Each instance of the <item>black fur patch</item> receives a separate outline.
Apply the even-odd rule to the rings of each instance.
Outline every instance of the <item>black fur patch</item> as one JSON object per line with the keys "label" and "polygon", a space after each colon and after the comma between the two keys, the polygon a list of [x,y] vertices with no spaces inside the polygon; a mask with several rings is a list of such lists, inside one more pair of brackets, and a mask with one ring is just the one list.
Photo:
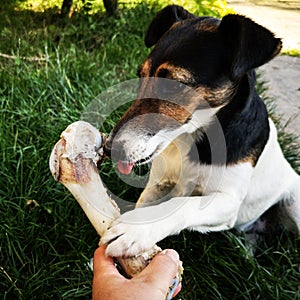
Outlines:
{"label": "black fur patch", "polygon": [[[216,130],[216,124],[212,124],[207,128],[205,132],[200,132],[196,142],[199,157],[195,157],[192,153],[189,157],[193,160],[200,160],[201,163],[212,164],[233,164],[242,161],[249,161],[255,165],[267,142],[269,135],[268,113],[264,104],[255,89],[255,79],[254,70],[242,79],[238,87],[236,94],[230,102],[217,113],[217,118],[221,125],[223,130],[221,133]],[[217,135],[224,134],[226,145],[226,157],[223,152],[224,148],[222,145],[222,137]],[[212,151],[211,147],[214,147],[214,152],[213,163],[211,155]],[[208,136],[213,137],[208,140]],[[227,159],[224,162],[224,156]]]}

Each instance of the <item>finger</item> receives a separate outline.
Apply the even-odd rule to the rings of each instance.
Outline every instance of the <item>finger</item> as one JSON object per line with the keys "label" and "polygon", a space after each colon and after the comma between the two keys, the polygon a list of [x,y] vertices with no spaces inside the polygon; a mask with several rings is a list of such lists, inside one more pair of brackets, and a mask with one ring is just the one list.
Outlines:
{"label": "finger", "polygon": [[94,270],[94,274],[108,274],[121,276],[116,268],[112,257],[108,256],[105,256],[105,254],[106,246],[99,246],[101,247],[97,248],[94,254],[93,266]]}
{"label": "finger", "polygon": [[151,282],[155,286],[159,288],[167,293],[172,282],[174,278],[177,274],[179,265],[179,257],[178,253],[174,250],[165,250],[154,257],[148,266],[138,275],[143,279],[144,277],[147,278],[147,282]]}

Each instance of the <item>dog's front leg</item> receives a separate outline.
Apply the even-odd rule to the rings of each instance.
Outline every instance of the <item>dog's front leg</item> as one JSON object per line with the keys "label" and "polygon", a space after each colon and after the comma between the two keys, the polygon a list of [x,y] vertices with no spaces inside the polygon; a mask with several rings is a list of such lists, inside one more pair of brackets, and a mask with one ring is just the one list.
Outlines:
{"label": "dog's front leg", "polygon": [[235,223],[240,204],[240,198],[236,195],[220,192],[211,194],[207,196],[195,197],[177,197],[156,206],[143,207],[127,212],[114,222],[110,228],[101,239],[101,244],[108,244],[106,254],[113,256],[133,256],[146,250],[157,242],[170,235],[176,234],[186,228],[201,231],[199,232],[218,231],[228,229],[233,227]]}

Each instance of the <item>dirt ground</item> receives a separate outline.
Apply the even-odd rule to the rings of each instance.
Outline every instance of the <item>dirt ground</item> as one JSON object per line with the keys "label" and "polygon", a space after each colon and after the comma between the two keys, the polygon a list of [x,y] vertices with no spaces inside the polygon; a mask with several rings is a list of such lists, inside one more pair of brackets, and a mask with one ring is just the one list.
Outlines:
{"label": "dirt ground", "polygon": [[[278,56],[267,64],[259,68],[258,72],[262,74],[263,80],[267,82],[268,90],[267,94],[274,100],[276,114],[281,117],[283,125],[286,125],[286,130],[295,134],[300,141],[300,58],[287,56]],[[296,9],[288,9],[276,7],[256,5],[249,1],[243,0],[228,0],[227,4],[237,12],[250,18],[259,24],[265,26],[283,40],[283,49],[298,49],[300,52],[300,10]]]}
{"label": "dirt ground", "polygon": [[298,137],[300,137],[300,58],[287,56],[278,56],[270,62],[259,69],[263,79],[268,87],[267,93],[274,101],[276,114],[281,117],[282,124],[286,126],[286,130],[293,133]]}

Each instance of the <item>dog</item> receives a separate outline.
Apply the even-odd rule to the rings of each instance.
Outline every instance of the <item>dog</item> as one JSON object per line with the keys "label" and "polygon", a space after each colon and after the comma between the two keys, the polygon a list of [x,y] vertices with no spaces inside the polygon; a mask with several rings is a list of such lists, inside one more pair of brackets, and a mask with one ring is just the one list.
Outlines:
{"label": "dog", "polygon": [[[276,208],[277,214],[272,223],[278,222],[299,235],[300,229],[300,178],[285,159],[277,139],[277,132],[262,100],[255,89],[255,69],[275,57],[281,50],[281,40],[268,30],[244,16],[231,14],[224,16],[221,20],[210,17],[198,17],[178,5],[171,5],[160,11],[153,20],[146,33],[145,42],[147,47],[155,46],[138,71],[140,82],[137,98],[111,132],[104,148],[105,153],[116,159],[120,173],[129,174],[134,165],[151,163],[149,180],[134,209],[123,214],[110,227],[101,240],[101,244],[107,244],[106,254],[112,256],[134,256],[150,248],[159,241],[184,229],[194,230],[204,233],[234,229],[247,232],[259,232],[264,226],[262,217],[268,210]],[[153,96],[160,93],[159,97]]]}

